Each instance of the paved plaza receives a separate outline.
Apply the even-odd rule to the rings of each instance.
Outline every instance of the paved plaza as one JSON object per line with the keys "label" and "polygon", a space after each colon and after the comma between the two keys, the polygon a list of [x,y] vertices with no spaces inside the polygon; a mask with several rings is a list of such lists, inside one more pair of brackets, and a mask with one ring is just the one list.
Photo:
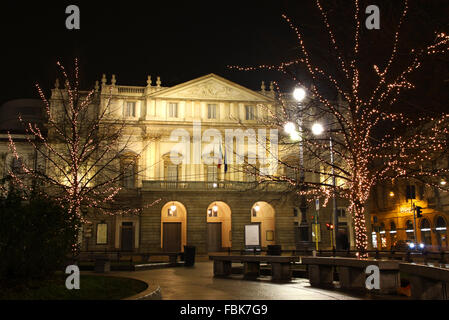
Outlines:
{"label": "paved plaza", "polygon": [[195,263],[195,267],[179,267],[130,272],[111,272],[107,275],[127,277],[145,281],[149,284],[149,289],[139,295],[132,297],[134,299],[145,295],[154,290],[160,285],[161,291],[162,299],[167,300],[288,300],[348,300],[371,299],[372,297],[345,293],[337,290],[329,290],[314,288],[310,286],[308,279],[294,278],[292,282],[288,283],[273,283],[270,276],[261,276],[257,281],[243,280],[241,275],[234,275],[229,278],[215,278],[213,275],[213,263],[209,261],[200,261]]}

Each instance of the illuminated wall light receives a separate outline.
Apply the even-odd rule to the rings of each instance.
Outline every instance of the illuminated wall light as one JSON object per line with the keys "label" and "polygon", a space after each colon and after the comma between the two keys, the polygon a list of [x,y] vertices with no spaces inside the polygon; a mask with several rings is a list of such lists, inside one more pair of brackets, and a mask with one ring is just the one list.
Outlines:
{"label": "illuminated wall light", "polygon": [[439,227],[435,228],[435,230],[440,231],[446,230],[446,227]]}
{"label": "illuminated wall light", "polygon": [[217,183],[213,183],[213,188],[217,188],[218,184],[217,186]]}
{"label": "illuminated wall light", "polygon": [[382,234],[385,234],[385,231],[381,231],[378,233]]}
{"label": "illuminated wall light", "polygon": [[397,233],[397,231],[391,231],[388,233],[392,234]]}
{"label": "illuminated wall light", "polygon": [[176,205],[172,205],[170,208],[171,212],[177,211],[176,210]]}
{"label": "illuminated wall light", "polygon": [[406,230],[406,233],[413,233],[415,231],[413,230]]}
{"label": "illuminated wall light", "polygon": [[445,186],[447,182],[444,180],[443,180],[439,183],[444,186],[444,184]]}
{"label": "illuminated wall light", "polygon": [[218,211],[218,206],[216,205],[213,206],[213,211],[216,212]]}
{"label": "illuminated wall light", "polygon": [[389,194],[390,197],[394,197],[394,195],[395,195],[393,191],[392,190]]}
{"label": "illuminated wall light", "polygon": [[257,203],[254,208],[254,209],[257,213],[260,209],[260,207]]}
{"label": "illuminated wall light", "polygon": [[431,229],[429,228],[423,228],[419,230],[423,231],[431,231]]}

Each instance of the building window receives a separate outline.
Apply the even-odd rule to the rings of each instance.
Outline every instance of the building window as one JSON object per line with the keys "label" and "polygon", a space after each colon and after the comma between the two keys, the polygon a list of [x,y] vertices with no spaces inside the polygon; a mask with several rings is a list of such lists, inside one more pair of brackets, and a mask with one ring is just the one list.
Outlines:
{"label": "building window", "polygon": [[166,166],[166,170],[165,175],[167,182],[167,187],[170,188],[177,188],[177,183],[179,175],[178,173],[179,173],[178,165],[177,165],[170,164]]}
{"label": "building window", "polygon": [[169,113],[169,117],[173,118],[177,118],[178,116],[178,103],[169,103],[168,105]]}
{"label": "building window", "polygon": [[122,180],[122,184],[124,188],[135,188],[136,183],[137,161],[137,157],[136,155],[131,153],[127,153],[123,158],[121,164]]}
{"label": "building window", "polygon": [[436,225],[435,229],[437,237],[438,244],[440,248],[442,247],[446,247],[448,246],[447,237],[447,230],[446,223],[445,219],[441,216],[438,216],[436,220]]}
{"label": "building window", "polygon": [[254,106],[252,106],[246,105],[245,108],[245,119],[248,120],[253,120],[255,119],[254,110]]}
{"label": "building window", "polygon": [[422,242],[426,245],[432,245],[431,236],[431,232],[430,223],[428,219],[422,219],[420,224],[421,238],[421,242]]}
{"label": "building window", "polygon": [[208,104],[208,119],[216,119],[217,117],[217,105],[215,104]]}
{"label": "building window", "polygon": [[132,164],[130,164],[125,167],[123,179],[123,186],[126,188],[134,188],[135,186],[135,174],[134,165]]}
{"label": "building window", "polygon": [[406,238],[408,242],[414,242],[414,229],[413,222],[411,220],[407,220],[406,223],[406,227],[405,225],[406,231]]}
{"label": "building window", "polygon": [[346,209],[344,208],[338,208],[337,211],[337,216],[340,217],[346,217]]}
{"label": "building window", "polygon": [[97,224],[96,243],[97,244],[107,244],[107,223],[102,222]]}
{"label": "building window", "polygon": [[167,177],[166,177],[168,181],[177,181],[178,179],[178,166],[176,165],[168,165],[167,168]]}
{"label": "building window", "polygon": [[136,115],[136,102],[126,102],[124,113],[125,117],[135,117]]}

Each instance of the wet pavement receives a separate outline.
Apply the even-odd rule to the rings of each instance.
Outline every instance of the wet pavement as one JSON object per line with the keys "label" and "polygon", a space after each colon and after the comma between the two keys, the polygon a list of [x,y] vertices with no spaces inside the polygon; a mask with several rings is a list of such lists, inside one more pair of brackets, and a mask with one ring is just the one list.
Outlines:
{"label": "wet pavement", "polygon": [[342,292],[338,290],[329,290],[310,287],[308,279],[294,278],[290,283],[273,283],[270,276],[262,276],[256,280],[243,280],[242,275],[233,275],[228,278],[215,278],[213,275],[213,263],[210,261],[199,261],[192,267],[179,267],[129,272],[111,272],[107,275],[127,277],[142,280],[149,284],[149,289],[139,295],[132,297],[134,299],[147,294],[160,286],[162,298],[164,300],[348,300],[373,299],[368,295],[359,295]]}

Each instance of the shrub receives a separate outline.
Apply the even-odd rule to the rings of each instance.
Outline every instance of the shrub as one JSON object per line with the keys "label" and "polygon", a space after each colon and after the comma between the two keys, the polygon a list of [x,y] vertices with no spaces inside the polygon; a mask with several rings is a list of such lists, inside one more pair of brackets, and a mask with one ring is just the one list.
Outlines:
{"label": "shrub", "polygon": [[0,278],[6,279],[43,278],[53,275],[54,271],[62,269],[66,261],[67,255],[71,253],[72,245],[76,236],[76,226],[78,222],[70,218],[66,211],[50,200],[39,198],[33,198],[25,203],[16,192],[10,192],[8,197],[0,200]]}

